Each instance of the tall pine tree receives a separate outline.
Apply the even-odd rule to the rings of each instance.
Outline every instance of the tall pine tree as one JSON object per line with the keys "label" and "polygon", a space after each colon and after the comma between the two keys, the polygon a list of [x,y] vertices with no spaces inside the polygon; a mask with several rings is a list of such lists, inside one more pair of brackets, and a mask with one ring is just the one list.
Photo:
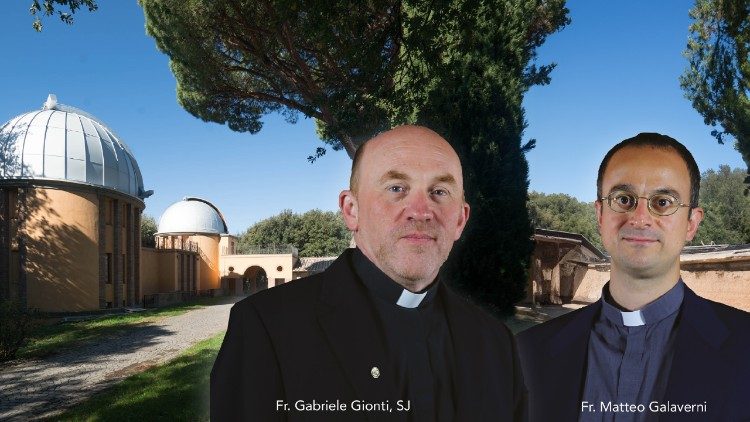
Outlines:
{"label": "tall pine tree", "polygon": [[[148,33],[154,37],[158,47],[168,55],[177,81],[178,100],[186,110],[203,119],[229,125],[230,129],[255,133],[261,129],[263,114],[282,111],[292,122],[298,112],[317,120],[320,138],[334,149],[345,149],[350,157],[362,142],[384,128],[405,123],[422,123],[441,133],[456,148],[465,169],[466,196],[473,209],[465,234],[455,248],[444,270],[456,286],[497,313],[508,313],[523,295],[531,232],[526,209],[528,166],[523,154],[534,146],[533,140],[522,146],[524,123],[522,96],[531,85],[548,83],[552,65],[536,67],[535,52],[548,36],[569,23],[563,0],[463,0],[421,1],[371,0],[366,2],[337,0],[323,2],[275,0],[139,0],[145,11]],[[326,151],[320,146],[310,158],[320,157]]]}

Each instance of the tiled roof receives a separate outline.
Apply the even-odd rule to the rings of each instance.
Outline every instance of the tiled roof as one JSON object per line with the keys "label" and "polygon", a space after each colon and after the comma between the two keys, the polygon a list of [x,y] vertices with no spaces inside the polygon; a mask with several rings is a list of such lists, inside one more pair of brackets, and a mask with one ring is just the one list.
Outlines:
{"label": "tiled roof", "polygon": [[584,236],[582,234],[553,230],[539,228],[535,228],[534,232],[533,239],[542,241],[547,240],[559,240],[570,241],[576,243],[580,243],[587,248],[599,258],[601,259],[605,258],[605,254],[597,248]]}
{"label": "tiled roof", "polygon": [[298,267],[294,268],[295,271],[305,271],[313,273],[321,272],[328,268],[328,266],[338,257],[332,256],[334,257],[305,257],[299,258],[300,262]]}
{"label": "tiled roof", "polygon": [[725,261],[744,260],[750,259],[750,244],[743,244],[741,245],[714,245],[688,246],[684,248],[681,253],[681,261],[685,262],[700,261],[704,260],[708,261],[717,260]]}

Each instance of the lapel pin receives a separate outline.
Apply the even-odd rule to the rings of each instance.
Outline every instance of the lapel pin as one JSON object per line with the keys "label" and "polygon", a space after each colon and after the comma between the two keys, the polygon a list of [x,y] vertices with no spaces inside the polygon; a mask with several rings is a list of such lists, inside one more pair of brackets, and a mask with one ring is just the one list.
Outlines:
{"label": "lapel pin", "polygon": [[371,372],[371,376],[375,379],[379,378],[380,374],[380,371],[378,367],[372,367]]}

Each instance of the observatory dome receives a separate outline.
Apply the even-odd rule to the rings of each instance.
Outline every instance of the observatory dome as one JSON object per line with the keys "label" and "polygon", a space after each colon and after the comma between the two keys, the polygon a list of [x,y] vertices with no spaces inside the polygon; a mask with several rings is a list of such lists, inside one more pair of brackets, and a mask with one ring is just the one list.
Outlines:
{"label": "observatory dome", "polygon": [[103,123],[91,115],[79,109],[58,103],[56,97],[50,94],[42,109],[22,114],[0,126],[0,147],[9,153],[3,155],[0,164],[0,179],[39,180],[62,181],[111,189],[142,200],[151,195],[151,191],[144,191],[142,176],[137,163],[128,146]]}
{"label": "observatory dome", "polygon": [[167,208],[160,218],[158,226],[158,234],[229,234],[226,223],[218,208],[206,200],[194,197],[186,197],[180,201],[173,204]]}

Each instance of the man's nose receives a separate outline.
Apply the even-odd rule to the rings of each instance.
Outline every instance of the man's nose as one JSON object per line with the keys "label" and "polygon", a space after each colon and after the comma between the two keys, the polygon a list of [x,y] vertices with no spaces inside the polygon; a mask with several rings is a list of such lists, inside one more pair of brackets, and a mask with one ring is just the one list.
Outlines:
{"label": "man's nose", "polygon": [[407,205],[406,215],[409,220],[420,221],[430,221],[434,217],[431,199],[429,193],[421,191],[423,192],[413,192],[410,196]]}
{"label": "man's nose", "polygon": [[638,228],[647,227],[651,226],[653,222],[653,217],[650,212],[648,208],[648,200],[645,198],[639,198],[638,202],[636,207],[630,214],[629,224],[634,227]]}

